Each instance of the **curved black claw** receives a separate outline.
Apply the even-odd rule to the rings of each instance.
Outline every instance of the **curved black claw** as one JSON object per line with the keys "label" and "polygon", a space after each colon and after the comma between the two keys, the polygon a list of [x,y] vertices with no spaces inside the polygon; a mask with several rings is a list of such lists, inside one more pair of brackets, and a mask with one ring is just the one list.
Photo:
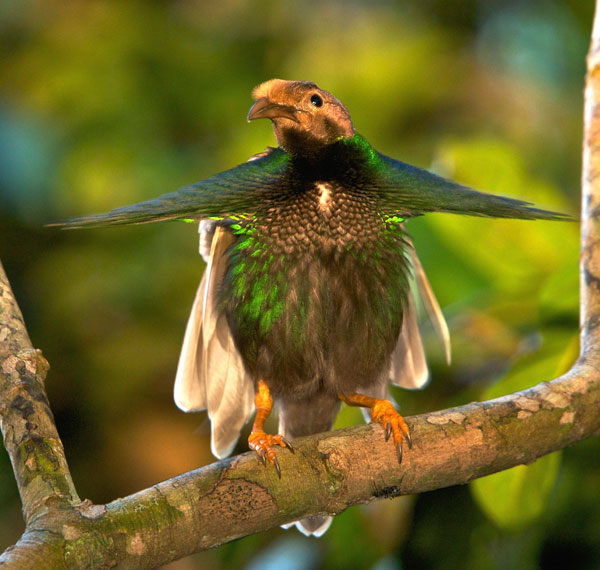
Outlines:
{"label": "curved black claw", "polygon": [[392,431],[392,426],[391,422],[388,421],[385,427],[386,431],[385,436],[385,441],[387,442],[391,436],[393,429]]}
{"label": "curved black claw", "polygon": [[257,451],[257,453],[263,464],[266,468],[267,459],[267,456],[265,450],[261,448],[260,447]]}
{"label": "curved black claw", "polygon": [[281,470],[280,465],[276,456],[274,456],[272,460],[273,463],[277,471],[277,473],[280,480],[281,478]]}
{"label": "curved black claw", "polygon": [[398,463],[400,464],[402,463],[403,453],[403,449],[402,442],[398,443],[396,448],[397,452]]}
{"label": "curved black claw", "polygon": [[281,438],[286,447],[287,448],[293,453],[295,454],[295,449],[291,443],[290,441],[283,437]]}
{"label": "curved black claw", "polygon": [[408,444],[409,449],[412,449],[412,438],[410,434],[411,433],[407,433],[403,436],[405,437]]}

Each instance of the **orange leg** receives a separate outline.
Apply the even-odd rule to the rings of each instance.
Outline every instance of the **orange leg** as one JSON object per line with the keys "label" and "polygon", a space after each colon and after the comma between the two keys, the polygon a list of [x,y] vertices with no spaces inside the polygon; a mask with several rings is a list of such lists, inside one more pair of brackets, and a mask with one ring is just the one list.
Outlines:
{"label": "orange leg", "polygon": [[386,431],[386,442],[393,433],[395,445],[397,449],[398,461],[402,462],[402,439],[406,440],[410,449],[412,446],[412,437],[411,439],[409,428],[404,419],[395,409],[392,403],[387,400],[382,400],[356,393],[342,394],[338,394],[339,399],[348,405],[353,406],[367,407],[371,409],[372,422],[382,423]]}
{"label": "orange leg", "polygon": [[257,452],[266,467],[267,457],[271,463],[273,463],[277,471],[279,478],[281,478],[281,469],[274,451],[271,446],[276,444],[287,448],[294,453],[294,449],[289,441],[281,435],[276,435],[266,434],[263,429],[266,420],[271,412],[273,404],[273,400],[267,385],[263,380],[259,380],[255,396],[255,403],[256,415],[252,430],[248,440],[249,447]]}

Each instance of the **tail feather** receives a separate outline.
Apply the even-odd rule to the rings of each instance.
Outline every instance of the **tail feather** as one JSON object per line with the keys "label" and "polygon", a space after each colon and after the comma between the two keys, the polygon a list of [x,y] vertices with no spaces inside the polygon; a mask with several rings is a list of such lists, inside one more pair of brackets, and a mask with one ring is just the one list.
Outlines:
{"label": "tail feather", "polygon": [[[279,425],[279,433],[285,437],[291,439],[331,430],[340,408],[341,403],[337,397],[323,393],[319,393],[310,398],[299,400],[284,400],[280,402]],[[333,517],[328,515],[313,515],[282,526],[287,529],[295,525],[303,535],[319,537],[325,533],[331,524]]]}
{"label": "tail feather", "polygon": [[294,526],[303,534],[308,537],[313,536],[318,538],[322,536],[329,528],[334,517],[326,515],[328,516],[312,516],[284,525],[280,526],[286,530]]}

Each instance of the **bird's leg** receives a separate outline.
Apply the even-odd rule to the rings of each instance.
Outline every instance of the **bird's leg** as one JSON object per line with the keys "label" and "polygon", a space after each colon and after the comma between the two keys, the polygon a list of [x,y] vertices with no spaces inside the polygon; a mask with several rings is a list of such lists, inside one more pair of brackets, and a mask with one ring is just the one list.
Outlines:
{"label": "bird's leg", "polygon": [[264,430],[264,425],[273,407],[273,400],[267,385],[263,380],[259,380],[255,396],[255,403],[256,415],[252,430],[248,439],[249,447],[257,452],[266,467],[267,457],[271,463],[273,463],[277,471],[279,478],[281,478],[281,471],[280,466],[274,451],[271,446],[278,445],[289,448],[294,453],[294,449],[289,441],[279,434],[276,435],[266,434]]}
{"label": "bird's leg", "polygon": [[396,410],[390,401],[371,397],[356,393],[339,393],[338,398],[348,405],[353,406],[367,407],[371,409],[371,421],[381,423],[386,431],[386,442],[393,433],[394,442],[397,450],[398,462],[402,462],[402,439],[406,440],[410,449],[412,446],[412,437],[411,439],[409,428],[404,419]]}

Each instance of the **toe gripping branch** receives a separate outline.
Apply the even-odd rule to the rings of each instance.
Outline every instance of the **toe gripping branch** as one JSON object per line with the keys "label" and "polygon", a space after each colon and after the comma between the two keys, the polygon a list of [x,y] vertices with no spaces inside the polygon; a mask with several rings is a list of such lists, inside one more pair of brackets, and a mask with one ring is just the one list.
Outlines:
{"label": "toe gripping branch", "polygon": [[403,453],[403,438],[407,443],[409,448],[413,447],[409,428],[404,419],[396,410],[390,401],[375,398],[356,393],[338,394],[339,399],[348,405],[353,406],[367,407],[371,409],[372,424],[376,422],[382,424],[385,430],[385,438],[387,442],[393,433],[393,439],[396,446],[398,461],[401,464]]}
{"label": "toe gripping branch", "polygon": [[255,403],[256,415],[252,430],[248,439],[249,448],[256,451],[265,466],[268,459],[276,468],[279,478],[281,478],[281,469],[274,450],[271,446],[276,445],[288,448],[293,454],[295,451],[291,443],[281,435],[273,435],[264,433],[264,425],[273,407],[273,400],[267,385],[263,380],[259,380],[255,395]]}

